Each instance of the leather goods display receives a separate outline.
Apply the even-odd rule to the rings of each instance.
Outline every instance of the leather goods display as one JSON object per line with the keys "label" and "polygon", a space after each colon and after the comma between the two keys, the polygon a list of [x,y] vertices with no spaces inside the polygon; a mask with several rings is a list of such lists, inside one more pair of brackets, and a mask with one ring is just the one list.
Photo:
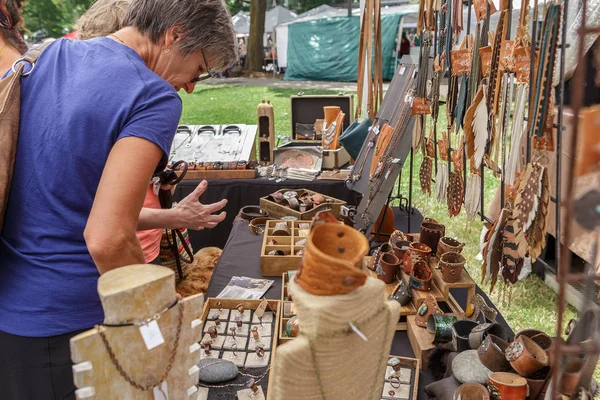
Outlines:
{"label": "leather goods display", "polygon": [[401,306],[405,306],[409,304],[412,298],[411,290],[408,286],[405,281],[401,281],[396,287],[392,293],[388,296],[388,300],[394,300],[400,303]]}
{"label": "leather goods display", "polygon": [[528,395],[528,387],[526,379],[514,373],[500,372],[494,372],[488,376],[488,392],[489,390],[491,400],[524,400]]}
{"label": "leather goods display", "polygon": [[444,343],[448,342],[452,340],[452,328],[453,324],[457,322],[458,318],[452,315],[441,315],[435,314],[429,316],[427,323],[427,328],[428,332],[434,334],[434,343]]}
{"label": "leather goods display", "polygon": [[437,250],[438,243],[441,238],[445,236],[445,226],[441,224],[432,222],[422,222],[420,230],[420,242],[426,244],[434,254]]}
{"label": "leather goods display", "polygon": [[412,242],[409,246],[409,250],[405,253],[403,263],[404,261],[404,272],[409,273],[411,272],[415,263],[420,260],[424,261],[429,264],[429,261],[431,252],[431,248],[423,243],[419,242]]}
{"label": "leather goods display", "polygon": [[376,270],[376,268],[379,262],[381,255],[385,253],[389,253],[394,254],[394,249],[393,249],[391,244],[386,242],[374,251],[372,256],[367,265],[368,268],[372,270]]}
{"label": "leather goods display", "polygon": [[249,226],[250,232],[256,235],[261,235],[265,230],[266,222],[273,219],[266,217],[261,217],[259,218],[255,218],[250,221]]}
{"label": "leather goods display", "polygon": [[356,120],[346,129],[338,139],[341,144],[346,150],[352,159],[356,160],[359,154],[363,144],[368,134],[370,128],[373,122],[370,118],[366,118],[360,122]]}
{"label": "leather goods display", "polygon": [[488,369],[494,372],[503,372],[510,371],[511,367],[505,356],[505,351],[509,344],[505,341],[494,335],[488,334],[478,349],[478,354],[481,361]]}
{"label": "leather goods display", "polygon": [[548,365],[548,357],[545,351],[540,346],[527,336],[521,335],[512,342],[506,350],[506,358],[514,370],[524,377],[528,377]]}
{"label": "leather goods display", "polygon": [[[303,259],[299,269],[295,276],[295,280],[298,285],[311,294],[325,296],[349,293],[364,284],[367,278],[367,274],[362,267],[363,258],[369,252],[369,245],[365,236],[358,231],[346,225],[328,222],[313,225],[306,244]],[[335,217],[330,213],[319,213],[334,221]]]}
{"label": "leather goods display", "polygon": [[402,268],[404,264],[404,256],[405,254],[408,250],[411,242],[407,240],[399,240],[395,242],[392,242],[393,251],[396,256],[400,261]]}
{"label": "leather goods display", "polygon": [[466,243],[462,243],[455,239],[450,237],[442,237],[439,241],[437,247],[436,256],[439,260],[444,253],[450,252],[461,253]]}
{"label": "leather goods display", "polygon": [[376,270],[378,275],[378,278],[383,281],[387,284],[394,283],[397,279],[397,273],[400,265],[400,261],[398,259],[394,254],[390,253],[382,253],[379,259],[379,262]]}
{"label": "leather goods display", "polygon": [[495,323],[485,323],[479,325],[473,329],[469,336],[469,344],[472,349],[478,349],[481,344],[485,338],[488,334],[492,334],[504,340],[508,340],[506,334],[502,325]]}
{"label": "leather goods display", "polygon": [[473,298],[471,304],[468,304],[465,313],[465,318],[473,321],[477,321],[481,323],[488,322],[496,322],[496,318],[498,313],[493,307],[488,306],[484,299],[477,293]]}
{"label": "leather goods display", "polygon": [[529,390],[529,398],[534,399],[543,399],[546,393],[549,386],[552,369],[548,366],[543,368],[537,372],[531,377],[525,378],[527,382]]}
{"label": "leather goods display", "polygon": [[460,281],[462,272],[465,264],[466,260],[460,253],[448,252],[443,254],[439,261],[438,267],[442,270],[442,279],[446,282],[452,283]]}
{"label": "leather goods display", "polygon": [[460,386],[456,391],[453,396],[453,400],[489,400],[489,393],[486,387],[480,384],[470,383],[465,383]]}
{"label": "leather goods display", "polygon": [[421,327],[426,328],[430,315],[435,314],[443,314],[439,307],[437,302],[433,296],[428,295],[418,309],[417,314],[415,318],[415,322],[417,326]]}
{"label": "leather goods display", "polygon": [[246,206],[241,209],[240,213],[240,217],[245,220],[247,221],[251,221],[256,218],[264,217],[268,217],[270,215],[269,214],[266,210],[262,210],[259,206]]}
{"label": "leather goods display", "polygon": [[478,326],[478,323],[473,321],[467,320],[462,320],[454,323],[452,327],[452,340],[455,348],[457,352],[461,352],[470,349],[469,340],[469,334],[471,333],[472,329]]}
{"label": "leather goods display", "polygon": [[416,290],[423,291],[431,291],[431,283],[433,276],[430,266],[425,262],[419,259],[414,265],[410,274],[409,283],[410,287]]}
{"label": "leather goods display", "polygon": [[[42,52],[51,42],[37,48],[33,48],[23,57],[15,62],[13,69],[13,74],[5,79],[0,80],[0,231],[2,228],[12,181],[15,161],[20,122],[20,87],[21,79],[25,79],[33,71],[35,63]],[[26,68],[26,64],[30,64],[30,68]]]}

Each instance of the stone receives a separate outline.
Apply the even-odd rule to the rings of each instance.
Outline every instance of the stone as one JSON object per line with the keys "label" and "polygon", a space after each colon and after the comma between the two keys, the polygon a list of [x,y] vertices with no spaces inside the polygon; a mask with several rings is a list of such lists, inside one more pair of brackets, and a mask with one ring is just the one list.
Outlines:
{"label": "stone", "polygon": [[462,352],[456,356],[452,362],[452,371],[456,379],[461,383],[478,383],[486,385],[489,374],[493,373],[481,363],[478,355],[477,350],[468,350]]}
{"label": "stone", "polygon": [[233,362],[227,360],[210,358],[203,358],[198,364],[200,372],[200,381],[206,383],[219,383],[234,379],[239,375],[238,368]]}

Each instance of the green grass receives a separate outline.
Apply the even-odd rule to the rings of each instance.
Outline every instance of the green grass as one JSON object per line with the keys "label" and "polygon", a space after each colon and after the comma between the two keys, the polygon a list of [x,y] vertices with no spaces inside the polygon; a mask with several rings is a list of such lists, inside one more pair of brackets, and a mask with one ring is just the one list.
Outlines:
{"label": "green grass", "polygon": [[[183,104],[182,123],[193,124],[215,124],[232,123],[255,124],[257,119],[256,107],[263,99],[270,100],[273,105],[275,114],[275,129],[277,135],[287,135],[291,134],[290,96],[297,94],[297,90],[250,86],[246,87],[221,85],[215,86],[198,85],[193,95],[182,94]],[[501,296],[501,284],[497,285],[493,293],[489,294],[489,287],[481,285],[482,289],[488,294],[514,331],[529,328],[535,328],[546,332],[552,336],[556,335],[557,305],[557,295],[537,277],[533,275],[513,286],[510,305],[508,290]],[[473,223],[468,223],[465,212],[454,218],[449,218],[446,203],[441,204],[433,197],[429,198],[421,193],[419,182],[419,169],[422,158],[421,154],[417,154],[414,161],[413,178],[413,204],[424,216],[436,219],[446,224],[446,234],[467,243],[463,251],[467,260],[467,269],[478,284],[481,279],[481,262],[476,260],[479,249],[482,222],[477,218]],[[487,210],[499,182],[490,171],[486,171],[485,182],[485,209]],[[437,128],[439,136],[446,127],[445,106],[441,106]],[[408,197],[408,171],[404,171],[400,189],[404,195]],[[304,94],[328,94],[335,95],[339,92],[321,90],[304,90]],[[576,316],[575,310],[568,306],[564,318],[565,323]],[[456,135],[451,135],[451,143],[456,143],[458,139]],[[600,378],[600,370],[597,368],[596,379]]]}

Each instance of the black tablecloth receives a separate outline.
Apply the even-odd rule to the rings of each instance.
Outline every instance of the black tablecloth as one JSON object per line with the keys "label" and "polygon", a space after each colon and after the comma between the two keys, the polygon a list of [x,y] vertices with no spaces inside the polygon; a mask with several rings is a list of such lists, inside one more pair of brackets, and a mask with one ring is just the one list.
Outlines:
{"label": "black tablecloth", "polygon": [[[227,199],[228,203],[224,209],[227,213],[227,218],[214,229],[201,231],[189,231],[192,246],[195,252],[203,247],[214,246],[223,248],[230,234],[235,217],[241,208],[248,205],[259,205],[259,199],[283,188],[298,189],[307,189],[345,201],[351,205],[357,205],[355,193],[347,189],[343,181],[323,180],[306,181],[294,180],[287,180],[280,182],[259,178],[253,179],[230,179],[208,180],[208,187],[205,193],[199,199],[204,204],[217,202],[223,199]],[[184,180],[178,184],[173,197],[175,201],[179,201],[192,192],[200,182],[200,180]]]}
{"label": "black tablecloth", "polygon": [[[214,272],[206,294],[207,297],[216,297],[227,284],[232,276],[243,276],[257,278],[261,278],[260,261],[260,253],[263,236],[258,236],[251,233],[248,228],[248,223],[244,221],[236,221],[234,225],[219,262]],[[407,357],[415,357],[405,331],[398,331],[395,335],[390,354]],[[281,299],[281,277],[269,277],[265,279],[271,279],[275,281],[264,296],[269,299]],[[435,380],[429,372],[421,371],[419,379],[419,399],[424,399],[428,397],[424,391],[424,387]],[[466,289],[452,290],[452,294],[462,307],[466,306],[467,293]],[[508,331],[513,332],[499,312],[497,322],[503,325]],[[477,293],[483,296],[488,304],[493,304],[478,286]],[[402,217],[396,219],[403,221]]]}

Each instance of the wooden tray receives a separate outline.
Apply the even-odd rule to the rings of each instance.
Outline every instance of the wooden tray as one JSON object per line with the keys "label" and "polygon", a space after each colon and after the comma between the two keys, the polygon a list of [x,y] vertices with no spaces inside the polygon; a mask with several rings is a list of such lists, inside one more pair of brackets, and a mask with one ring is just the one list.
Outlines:
{"label": "wooden tray", "polygon": [[[333,213],[336,218],[340,216],[342,206],[346,206],[347,202],[329,196],[323,195],[327,199],[331,199],[334,201],[321,204],[318,206],[306,212],[302,212],[294,210],[274,202],[267,199],[267,196],[260,198],[260,207],[269,212],[269,216],[273,218],[280,218],[286,216],[292,216],[299,220],[312,220],[315,215],[320,211],[329,210]],[[294,191],[298,193],[305,192],[312,194],[317,194],[319,193],[306,189],[281,189],[276,192],[283,193],[289,191]]]}
{"label": "wooden tray", "polygon": [[287,323],[290,318],[285,316],[284,310],[284,306],[293,304],[292,300],[288,292],[288,282],[289,284],[288,276],[288,272],[282,274],[282,285],[281,306],[280,321],[279,325],[278,342],[279,345],[286,343],[293,340],[293,337],[288,337],[286,333],[286,329]]}
{"label": "wooden tray", "polygon": [[241,170],[188,170],[184,178],[184,180],[188,179],[192,180],[213,179],[252,179],[256,178],[257,174],[256,169],[247,169]]}
{"label": "wooden tray", "polygon": [[[312,225],[312,221],[287,221],[269,220],[266,225],[261,252],[261,274],[264,276],[278,276],[291,270],[295,270],[299,268],[302,256],[296,254],[305,247],[302,245],[296,245],[297,242],[309,236],[301,236],[302,234],[307,233]],[[273,236],[273,228],[277,222],[286,222],[291,234],[290,236]],[[267,255],[274,250],[281,250],[286,254],[282,256]],[[267,245],[272,239],[278,243],[275,245]],[[305,225],[307,228],[300,228]]]}
{"label": "wooden tray", "polygon": [[[420,363],[418,359],[414,358],[410,358],[390,355],[386,361],[386,362],[393,357],[399,359],[401,367],[408,368],[412,370],[411,384],[411,394],[409,398],[413,400],[417,400],[418,396],[419,388],[419,381]],[[384,391],[382,394],[381,398],[385,398],[384,396],[388,394]],[[387,376],[388,368],[386,368],[386,374],[385,378],[387,381]]]}
{"label": "wooden tray", "polygon": [[[240,303],[247,310],[255,310],[261,302],[262,300],[225,299],[215,298],[208,298],[204,304],[201,320],[203,321],[202,327],[204,328],[210,309],[217,308],[216,303],[221,302],[222,307],[225,309],[234,309]],[[278,343],[276,335],[279,330],[279,325],[281,310],[281,304],[279,300],[267,300],[268,304],[267,311],[273,311],[275,314],[273,320],[273,334],[271,342],[270,357],[269,363],[271,371],[273,369]],[[271,398],[270,393],[270,387],[271,380],[269,380],[267,395],[267,400]],[[251,318],[253,318],[254,313],[252,313]],[[220,354],[223,350],[219,350]]]}

